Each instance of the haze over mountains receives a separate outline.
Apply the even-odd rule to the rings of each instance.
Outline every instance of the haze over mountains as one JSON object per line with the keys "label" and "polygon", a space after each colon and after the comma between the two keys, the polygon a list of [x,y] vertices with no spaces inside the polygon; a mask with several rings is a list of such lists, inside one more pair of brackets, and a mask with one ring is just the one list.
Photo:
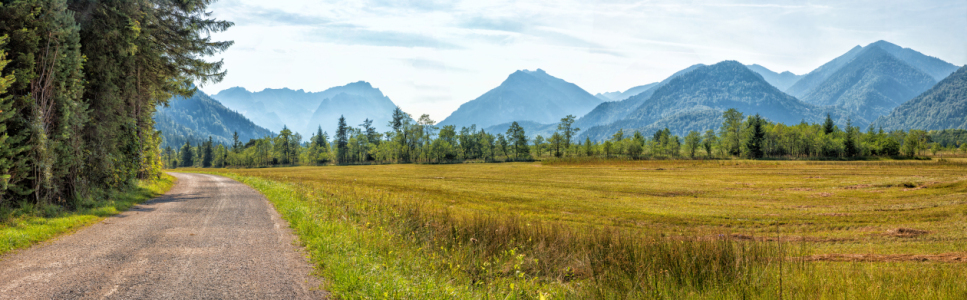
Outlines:
{"label": "haze over mountains", "polygon": [[284,126],[303,135],[305,140],[320,127],[331,136],[335,133],[339,116],[344,116],[348,125],[355,126],[367,119],[373,120],[373,124],[379,131],[385,131],[396,105],[378,89],[367,82],[360,81],[341,86],[335,87],[319,92],[307,92],[303,90],[281,89],[268,89],[258,92],[252,92],[240,87],[224,90],[213,96],[227,107],[238,111],[256,123],[276,132],[281,131]]}
{"label": "haze over mountains", "polygon": [[[831,61],[804,75],[774,71],[756,64],[746,65],[733,61],[725,61],[709,66],[697,64],[675,73],[660,82],[640,85],[621,92],[591,94],[574,84],[552,76],[540,69],[514,71],[498,86],[467,102],[437,125],[455,125],[457,129],[474,125],[489,132],[503,133],[512,122],[518,122],[531,137],[553,133],[559,120],[569,114],[578,117],[574,125],[582,129],[580,138],[607,139],[618,130],[649,132],[667,127],[677,134],[716,128],[721,125],[721,113],[732,107],[748,115],[757,113],[772,121],[793,124],[801,121],[820,122],[828,112],[841,127],[850,119],[855,126],[866,126],[879,118],[876,124],[893,129],[963,127],[964,103],[963,87],[967,81],[952,75],[957,67],[942,60],[882,40],[865,46],[857,46]],[[319,126],[333,136],[339,115],[345,115],[348,126],[356,126],[369,117],[380,132],[388,131],[387,124],[396,105],[378,89],[366,82],[361,81],[317,92],[309,92],[284,88],[252,92],[239,87],[221,91],[213,97],[260,125],[278,133],[284,125],[308,138]],[[208,128],[204,117],[173,117],[175,113],[191,114],[191,110],[171,110],[164,113],[164,120],[185,120],[166,122],[168,128],[176,128],[173,123],[186,122],[186,127]],[[198,132],[215,132],[201,128]]]}
{"label": "haze over mountains", "polygon": [[757,64],[748,65],[746,67],[762,76],[767,82],[781,90],[785,90],[787,89],[801,79],[804,75],[797,75],[787,71],[781,73],[777,73]]}
{"label": "haze over mountains", "polygon": [[547,74],[544,70],[538,69],[536,71],[520,70],[513,73],[497,87],[487,92],[481,96],[462,105],[448,117],[439,123],[440,126],[449,125],[454,125],[458,128],[473,125],[482,128],[513,121],[530,121],[540,123],[557,123],[563,116],[570,115],[581,116],[588,112],[603,101],[574,84]]}

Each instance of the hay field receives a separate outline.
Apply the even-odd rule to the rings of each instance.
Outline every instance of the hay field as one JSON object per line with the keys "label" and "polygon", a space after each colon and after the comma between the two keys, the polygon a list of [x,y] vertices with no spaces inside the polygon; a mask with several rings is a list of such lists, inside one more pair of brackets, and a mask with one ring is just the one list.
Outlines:
{"label": "hay field", "polygon": [[[376,261],[405,259],[443,277],[431,277],[464,290],[470,298],[499,298],[508,293],[529,299],[553,295],[558,298],[691,297],[752,297],[840,298],[844,296],[957,298],[967,295],[967,245],[967,165],[961,162],[911,161],[812,162],[806,161],[629,161],[597,161],[432,165],[415,164],[215,170],[260,188],[270,198],[297,198],[292,205],[322,210],[306,217],[306,223],[341,222],[374,235],[359,233],[341,239],[358,239],[351,244],[372,254]],[[675,261],[699,256],[728,257],[704,264],[736,265],[705,274],[700,266],[682,266]],[[341,290],[345,295],[363,296],[387,292],[382,289],[365,292],[358,287]],[[676,241],[692,243],[689,249],[649,248],[653,244],[675,245]],[[339,257],[333,253],[313,257],[330,268]],[[644,265],[656,265],[659,273],[675,267],[675,274],[655,276]],[[271,189],[280,185],[286,185],[288,196],[273,195]],[[487,233],[491,229],[518,228],[513,234]],[[554,243],[526,242],[546,235],[553,236]],[[486,262],[498,272],[471,271]],[[389,256],[393,250],[415,252],[405,258]],[[405,268],[389,272],[406,278],[414,272]],[[658,263],[648,257],[686,255]],[[524,281],[510,280],[516,265]],[[611,248],[615,244],[635,244],[622,251]],[[596,260],[595,255],[607,257],[604,270]],[[336,277],[341,271],[332,268],[322,276]],[[343,274],[358,284],[367,280]],[[305,240],[320,235],[310,232],[302,235]],[[384,282],[388,279],[373,275],[374,282]],[[407,290],[402,283],[391,291]],[[334,280],[334,286],[345,287],[344,283]]]}

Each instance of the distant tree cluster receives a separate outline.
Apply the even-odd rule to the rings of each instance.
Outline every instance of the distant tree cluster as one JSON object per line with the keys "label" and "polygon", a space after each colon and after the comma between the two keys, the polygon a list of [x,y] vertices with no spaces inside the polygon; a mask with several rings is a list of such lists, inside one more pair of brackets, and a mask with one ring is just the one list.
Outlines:
{"label": "distant tree cluster", "polygon": [[[576,118],[570,115],[562,119],[554,133],[549,137],[537,136],[529,139],[521,125],[513,122],[505,133],[490,134],[473,126],[458,130],[453,126],[437,127],[427,114],[414,121],[408,114],[397,108],[389,125],[393,130],[383,133],[377,132],[369,119],[355,127],[346,124],[343,117],[338,120],[338,129],[330,143],[329,135],[320,129],[306,143],[300,143],[302,136],[285,129],[277,136],[251,140],[243,145],[237,138],[231,146],[216,145],[210,140],[194,146],[188,142],[177,151],[168,147],[163,152],[165,164],[170,167],[264,167],[282,165],[306,165],[380,163],[443,163],[476,160],[487,162],[522,161],[552,157],[587,157],[647,159],[719,159],[735,157],[753,159],[852,159],[870,157],[914,157],[942,151],[961,151],[967,154],[967,131],[885,131],[871,127],[864,132],[848,123],[846,128],[839,128],[828,115],[822,124],[801,123],[794,125],[771,122],[758,115],[746,116],[733,108],[723,113],[723,122],[718,131],[710,130],[703,133],[691,131],[684,137],[673,135],[667,127],[647,136],[637,131],[629,134],[620,129],[608,140],[596,142],[587,138],[580,142],[573,142],[581,128],[572,127]],[[933,141],[935,136],[942,139],[943,143]]]}

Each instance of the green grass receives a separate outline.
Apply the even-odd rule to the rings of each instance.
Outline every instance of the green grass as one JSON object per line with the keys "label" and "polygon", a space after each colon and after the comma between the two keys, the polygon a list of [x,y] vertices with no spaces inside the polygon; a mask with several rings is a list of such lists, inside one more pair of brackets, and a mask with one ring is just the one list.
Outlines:
{"label": "green grass", "polygon": [[109,216],[115,215],[126,210],[135,205],[164,193],[173,186],[175,178],[169,175],[163,175],[161,179],[149,181],[141,181],[132,189],[127,191],[110,193],[96,199],[84,199],[79,204],[79,209],[75,211],[68,211],[59,206],[51,204],[42,206],[26,205],[14,210],[0,210],[0,256],[14,250],[26,248],[30,246],[80,229],[100,221]]}
{"label": "green grass", "polygon": [[[345,166],[228,170],[207,170],[231,176],[262,191],[296,230],[333,294],[341,298],[476,298],[481,299],[548,298],[779,298],[835,298],[964,298],[967,294],[967,264],[942,258],[967,257],[967,171],[964,164],[921,161],[801,162],[795,161],[562,161],[539,163]],[[862,257],[873,262],[824,262],[819,255]],[[914,234],[896,233],[897,229],[915,229]]]}

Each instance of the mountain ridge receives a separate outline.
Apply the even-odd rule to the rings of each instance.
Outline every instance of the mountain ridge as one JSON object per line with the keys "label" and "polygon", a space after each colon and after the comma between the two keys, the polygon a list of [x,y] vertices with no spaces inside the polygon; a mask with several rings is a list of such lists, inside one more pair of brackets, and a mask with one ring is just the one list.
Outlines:
{"label": "mountain ridge", "polygon": [[515,121],[530,121],[538,123],[552,123],[567,115],[581,116],[585,114],[603,101],[587,92],[574,84],[552,76],[540,68],[535,71],[518,70],[508,76],[501,84],[475,99],[464,103],[448,117],[439,123],[440,126],[449,125],[460,127],[475,125],[479,128],[484,128],[499,124]]}

